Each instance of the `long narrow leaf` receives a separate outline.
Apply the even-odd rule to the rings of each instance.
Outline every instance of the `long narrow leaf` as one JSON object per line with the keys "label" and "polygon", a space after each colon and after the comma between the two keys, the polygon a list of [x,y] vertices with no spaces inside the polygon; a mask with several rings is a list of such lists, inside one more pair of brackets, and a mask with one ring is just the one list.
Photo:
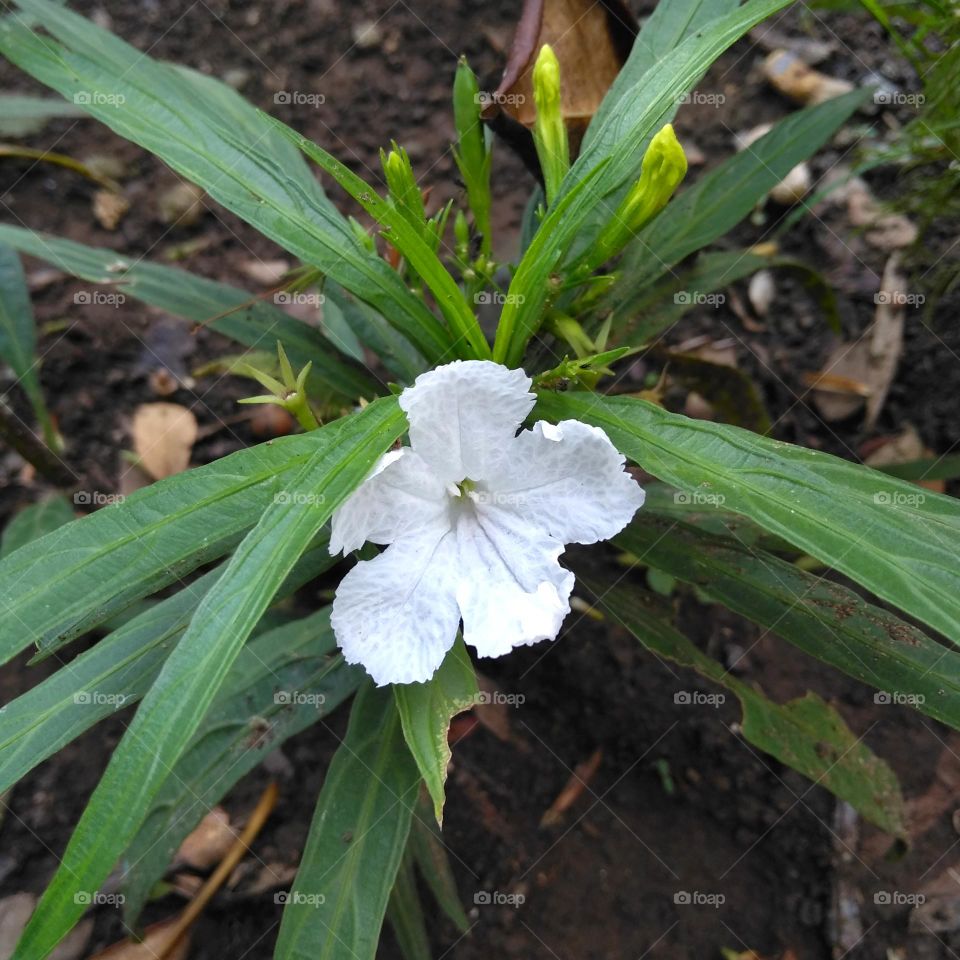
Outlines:
{"label": "long narrow leaf", "polygon": [[137,835],[122,858],[124,913],[128,926],[137,927],[139,915],[154,885],[161,879],[179,847],[201,818],[244,776],[293,735],[323,720],[355,691],[365,676],[360,668],[346,665],[341,657],[333,655],[335,644],[327,608],[310,616],[262,633],[241,651],[201,727],[167,779]]}
{"label": "long narrow leaf", "polygon": [[272,350],[277,339],[282,342],[291,360],[300,367],[312,361],[311,384],[327,388],[347,399],[372,398],[385,390],[369,374],[337,352],[336,345],[314,328],[292,317],[274,304],[253,299],[246,291],[174,268],[121,255],[112,250],[89,247],[72,241],[10,225],[0,224],[0,241],[43,260],[77,277],[92,283],[115,285],[117,292],[182,317],[201,323],[249,347]]}
{"label": "long narrow leaf", "polygon": [[[209,465],[165,479],[34,541],[0,561],[0,661],[5,661],[32,643],[47,654],[135,602],[231,550],[271,503],[281,484],[306,462],[319,445],[325,447],[329,433],[283,438],[238,452]],[[81,491],[77,496],[90,503],[96,491]]]}
{"label": "long narrow leaf", "polygon": [[419,772],[404,743],[400,721],[391,691],[370,686],[363,686],[354,703],[346,738],[335,756],[320,795],[297,877],[287,899],[274,960],[374,960],[383,920],[410,829],[411,817],[420,784]]}
{"label": "long narrow leaf", "polygon": [[540,395],[537,412],[551,420],[580,419],[604,429],[618,450],[656,476],[695,496],[710,496],[723,507],[745,515],[938,630],[955,642],[960,642],[960,571],[957,564],[957,544],[960,540],[960,502],[823,453],[761,437],[735,427],[694,420],[668,412],[643,400],[571,393]]}
{"label": "long narrow leaf", "polygon": [[784,704],[773,703],[763,693],[732,676],[717,662],[704,654],[685,637],[645,606],[641,593],[620,587],[609,590],[600,582],[587,578],[602,608],[608,611],[652,653],[694,670],[731,691],[739,700],[743,711],[742,732],[747,740],[851,804],[861,815],[892,835],[902,839],[906,836],[904,801],[896,776],[887,764],[873,754],[860,738],[854,736],[836,710],[812,692]]}
{"label": "long narrow leaf", "polygon": [[312,433],[316,451],[291,482],[290,496],[272,504],[236,550],[216,585],[208,592],[119,744],[72,837],[55,876],[36,909],[15,951],[14,960],[43,960],[79,919],[84,908],[77,895],[96,892],[141,826],[155,798],[196,732],[237,655],[292,567],[335,508],[360,481],[405,427],[405,420],[394,397],[376,401],[361,412]]}
{"label": "long narrow leaf", "polygon": [[685,525],[644,516],[637,518],[615,541],[644,562],[696,586],[707,596],[779,635],[807,653],[878,689],[889,700],[901,698],[921,711],[960,730],[960,654],[941,645],[890,612],[868,603],[846,587],[809,573],[766,552],[725,541]]}
{"label": "long narrow leaf", "polygon": [[0,52],[28,73],[80,105],[120,135],[144,147],[304,262],[314,265],[377,308],[430,360],[437,361],[448,353],[452,341],[440,323],[383,260],[357,243],[348,224],[321,195],[318,185],[304,181],[295,168],[289,173],[270,138],[276,129],[262,118],[258,125],[247,115],[237,124],[236,103],[225,111],[222,92],[211,98],[207,86],[177,69],[158,62],[77,14],[49,0],[23,0],[17,5],[57,40],[32,32],[21,17],[0,20]]}

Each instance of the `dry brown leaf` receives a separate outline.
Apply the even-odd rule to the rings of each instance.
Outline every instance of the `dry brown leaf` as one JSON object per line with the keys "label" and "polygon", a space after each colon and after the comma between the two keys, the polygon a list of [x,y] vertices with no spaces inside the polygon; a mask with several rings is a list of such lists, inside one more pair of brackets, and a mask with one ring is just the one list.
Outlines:
{"label": "dry brown leaf", "polygon": [[873,195],[866,182],[859,178],[853,178],[843,189],[843,195],[846,199],[848,216],[853,226],[867,228],[864,235],[868,243],[877,249],[889,252],[909,246],[915,241],[918,235],[918,229],[906,216],[896,213],[885,212],[883,206]]}
{"label": "dry brown leaf", "polygon": [[160,956],[165,960],[187,960],[190,944],[190,931],[183,932],[171,949],[171,941],[177,934],[178,920],[174,918],[151,925],[145,930],[143,940],[138,942],[129,940],[120,941],[93,956],[88,960],[156,960]]}
{"label": "dry brown leaf", "polygon": [[239,266],[242,273],[250,279],[266,287],[273,287],[279,285],[291,268],[290,262],[285,259],[264,260],[249,260],[242,262]]}
{"label": "dry brown leaf", "polygon": [[841,420],[851,415],[866,403],[865,425],[868,430],[873,428],[882,409],[898,366],[903,344],[906,295],[906,280],[899,268],[899,258],[896,254],[888,260],[884,270],[873,323],[856,342],[839,344],[831,354],[822,371],[815,375],[825,383],[829,377],[835,383],[847,380],[863,385],[865,389],[855,396],[818,389],[813,400],[826,420]]}
{"label": "dry brown leaf", "polygon": [[498,697],[499,689],[489,677],[477,672],[476,677],[481,697],[473,709],[475,715],[480,724],[502,741],[508,742],[512,739],[512,734],[509,716],[509,709],[504,698]]}
{"label": "dry brown leaf", "polygon": [[193,445],[197,439],[198,425],[193,412],[179,405],[168,403],[152,403],[142,405],[135,411],[132,424],[132,436],[134,449],[144,470],[156,481],[183,471],[188,467]]}
{"label": "dry brown leaf", "polygon": [[130,203],[122,194],[108,190],[97,190],[93,196],[92,207],[94,216],[98,223],[105,229],[111,231],[116,230],[123,218],[130,208]]}
{"label": "dry brown leaf", "polygon": [[533,127],[536,115],[532,83],[532,69],[541,47],[549,43],[558,58],[561,72],[561,110],[571,138],[571,156],[575,156],[583,133],[630,53],[637,30],[635,19],[623,0],[525,0],[515,33],[501,83],[484,109],[484,118],[495,122],[496,128],[527,160],[531,147],[523,129]]}
{"label": "dry brown leaf", "polygon": [[770,53],[764,62],[763,69],[765,78],[780,92],[800,105],[815,105],[853,90],[855,86],[848,81],[830,77],[812,68],[795,53],[785,49],[778,49]]}
{"label": "dry brown leaf", "polygon": [[589,758],[576,766],[564,788],[541,818],[540,828],[556,826],[562,819],[563,815],[576,801],[588,786],[598,771],[603,756],[602,749],[597,748]]}
{"label": "dry brown leaf", "polygon": [[161,221],[167,224],[175,224],[179,226],[192,226],[198,221],[205,211],[203,200],[206,193],[198,186],[188,182],[181,182],[168,188],[160,193],[157,198],[157,208]]}
{"label": "dry brown leaf", "polygon": [[[915,427],[911,424],[907,424],[902,432],[894,436],[881,439],[864,461],[868,466],[879,467],[906,463],[936,456],[935,452],[924,445]],[[917,481],[919,486],[941,493],[945,492],[945,480],[940,480]]]}
{"label": "dry brown leaf", "polygon": [[175,863],[187,865],[199,870],[207,870],[222,859],[236,840],[236,830],[231,826],[230,817],[225,809],[218,805],[208,812],[197,826],[182,843],[175,858]]}

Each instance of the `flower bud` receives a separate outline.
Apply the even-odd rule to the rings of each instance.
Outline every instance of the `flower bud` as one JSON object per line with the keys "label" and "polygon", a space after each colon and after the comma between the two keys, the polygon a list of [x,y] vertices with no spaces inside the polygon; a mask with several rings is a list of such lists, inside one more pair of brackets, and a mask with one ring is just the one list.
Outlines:
{"label": "flower bud", "polygon": [[637,232],[649,222],[667,203],[686,174],[687,160],[671,124],[666,124],[652,139],[644,155],[640,177],[624,198],[614,216],[598,237],[590,255],[590,270],[594,269],[621,251]]}
{"label": "flower bud", "polygon": [[536,119],[533,130],[534,140],[544,179],[546,197],[549,204],[557,194],[560,184],[570,167],[568,136],[561,109],[560,68],[556,55],[548,44],[543,44],[532,72],[534,97],[537,110]]}

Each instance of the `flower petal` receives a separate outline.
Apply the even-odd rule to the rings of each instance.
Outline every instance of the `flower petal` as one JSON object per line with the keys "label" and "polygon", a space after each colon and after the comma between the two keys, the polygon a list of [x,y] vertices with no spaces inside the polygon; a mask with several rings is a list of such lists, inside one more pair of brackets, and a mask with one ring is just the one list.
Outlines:
{"label": "flower petal", "polygon": [[379,461],[370,475],[333,514],[329,549],[332,556],[341,550],[346,554],[368,541],[381,544],[392,543],[411,531],[431,527],[450,529],[450,523],[447,517],[449,500],[444,485],[421,458],[409,448],[389,452]]}
{"label": "flower petal", "polygon": [[564,546],[514,514],[485,510],[481,504],[476,510],[465,510],[459,515],[456,530],[459,560],[459,578],[456,595],[463,621],[464,639],[482,656],[499,656],[509,652],[514,646],[555,638],[569,609],[569,599],[575,576],[557,563]]}
{"label": "flower petal", "polygon": [[331,623],[347,663],[361,663],[377,684],[420,682],[430,679],[455,641],[460,616],[456,602],[456,541],[453,532],[443,534],[429,533],[407,536],[389,546],[378,558],[358,563],[339,584],[333,604]]}
{"label": "flower petal", "polygon": [[625,458],[616,449],[602,429],[573,420],[567,420],[555,425],[540,421],[531,430],[523,431],[513,442],[504,468],[492,483],[494,490],[480,494],[501,510],[517,512],[530,524],[546,531],[563,543],[592,543],[610,538],[624,528],[644,502],[645,494],[642,488],[624,469]]}
{"label": "flower petal", "polygon": [[413,386],[403,391],[398,402],[409,419],[411,446],[442,479],[457,483],[466,478],[481,480],[499,467],[509,442],[533,406],[536,398],[529,391],[531,381],[522,370],[513,370],[489,361],[456,361],[419,376]]}

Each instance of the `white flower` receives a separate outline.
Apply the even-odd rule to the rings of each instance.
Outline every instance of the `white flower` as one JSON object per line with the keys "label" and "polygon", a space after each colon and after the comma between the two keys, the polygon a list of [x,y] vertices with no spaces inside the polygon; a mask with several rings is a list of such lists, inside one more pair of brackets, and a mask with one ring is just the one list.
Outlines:
{"label": "white flower", "polygon": [[529,430],[517,430],[536,402],[526,373],[486,361],[457,361],[421,375],[398,399],[408,418],[410,445],[386,454],[361,486],[333,514],[330,552],[351,552],[367,541],[390,545],[378,558],[358,563],[342,580],[333,603],[332,624],[346,661],[362,664],[378,684],[424,681],[431,677],[454,642],[462,619],[464,640],[482,656],[501,656],[516,646],[555,638],[568,611],[574,576],[557,562],[565,543],[594,543],[619,533],[644,501],[644,492],[624,469],[624,460],[602,430],[570,419],[554,426],[542,421]]}

